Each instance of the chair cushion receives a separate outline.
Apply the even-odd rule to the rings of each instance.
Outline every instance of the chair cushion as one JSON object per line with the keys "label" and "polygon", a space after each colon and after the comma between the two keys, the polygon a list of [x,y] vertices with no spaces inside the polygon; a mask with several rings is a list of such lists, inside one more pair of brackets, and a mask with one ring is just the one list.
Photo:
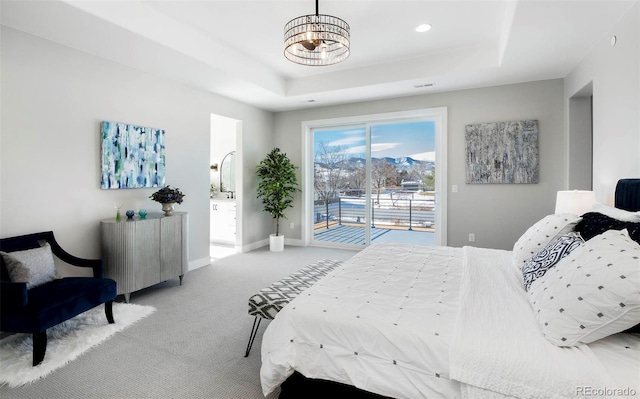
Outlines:
{"label": "chair cushion", "polygon": [[116,283],[113,279],[101,278],[77,277],[69,277],[58,279],[31,289],[28,293],[28,304],[20,313],[2,312],[1,317],[2,331],[11,332],[34,332],[43,331],[49,328],[101,304],[114,299],[117,293]]}
{"label": "chair cushion", "polygon": [[10,278],[12,282],[23,282],[27,283],[27,289],[31,289],[40,285],[56,279],[56,270],[50,245],[46,242],[42,247],[20,251],[6,252],[0,251],[1,256]]}

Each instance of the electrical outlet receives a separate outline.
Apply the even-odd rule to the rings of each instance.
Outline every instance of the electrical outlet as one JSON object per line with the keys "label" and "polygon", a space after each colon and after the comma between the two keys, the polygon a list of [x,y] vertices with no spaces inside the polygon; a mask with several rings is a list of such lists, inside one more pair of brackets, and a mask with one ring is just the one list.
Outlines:
{"label": "electrical outlet", "polygon": [[452,185],[451,189],[452,193],[457,193],[458,191],[458,185]]}
{"label": "electrical outlet", "polygon": [[294,229],[294,224],[292,221],[290,224],[290,229]]}
{"label": "electrical outlet", "polygon": [[475,234],[473,233],[469,233],[469,242],[475,242]]}

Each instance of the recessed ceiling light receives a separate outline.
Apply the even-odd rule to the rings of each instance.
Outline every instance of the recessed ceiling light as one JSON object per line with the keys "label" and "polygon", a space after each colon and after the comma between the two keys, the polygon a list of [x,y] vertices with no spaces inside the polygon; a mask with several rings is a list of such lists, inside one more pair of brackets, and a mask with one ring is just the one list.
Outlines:
{"label": "recessed ceiling light", "polygon": [[431,31],[432,26],[428,24],[420,24],[422,25],[418,25],[415,29],[416,32],[420,32],[420,33],[429,31],[430,29]]}

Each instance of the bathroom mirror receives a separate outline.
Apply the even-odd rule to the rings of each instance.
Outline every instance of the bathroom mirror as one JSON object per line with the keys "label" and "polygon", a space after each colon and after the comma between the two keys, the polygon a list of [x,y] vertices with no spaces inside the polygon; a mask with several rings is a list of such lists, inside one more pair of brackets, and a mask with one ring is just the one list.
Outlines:
{"label": "bathroom mirror", "polygon": [[235,192],[235,151],[232,151],[226,154],[221,163],[220,170],[220,192]]}

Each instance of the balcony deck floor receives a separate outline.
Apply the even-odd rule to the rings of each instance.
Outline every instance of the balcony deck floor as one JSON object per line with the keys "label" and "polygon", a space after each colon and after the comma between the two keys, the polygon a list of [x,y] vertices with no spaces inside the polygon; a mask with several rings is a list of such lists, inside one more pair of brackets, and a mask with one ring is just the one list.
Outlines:
{"label": "balcony deck floor", "polygon": [[[314,231],[314,240],[317,241],[346,244],[365,245],[364,225],[330,224],[328,229],[322,223],[317,225]],[[371,239],[372,243],[379,242],[398,242],[425,245],[434,245],[435,241],[435,234],[433,230],[417,229],[412,230],[392,228],[377,227],[371,229]]]}

